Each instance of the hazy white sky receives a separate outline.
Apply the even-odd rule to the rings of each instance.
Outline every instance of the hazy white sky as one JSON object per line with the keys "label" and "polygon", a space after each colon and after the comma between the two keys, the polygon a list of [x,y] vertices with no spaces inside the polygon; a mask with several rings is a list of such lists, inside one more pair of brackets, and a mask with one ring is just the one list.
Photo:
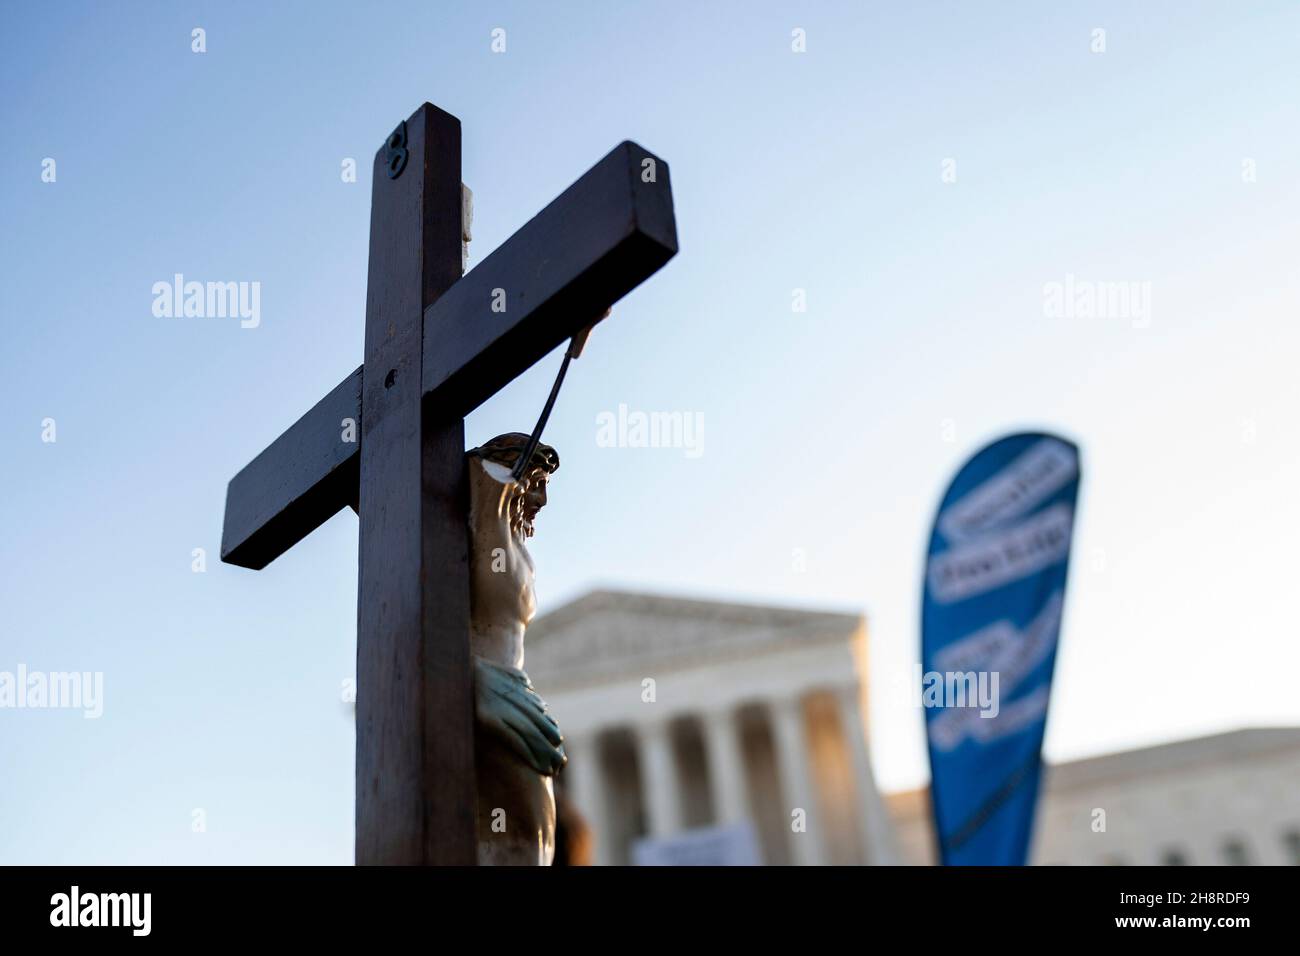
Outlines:
{"label": "hazy white sky", "polygon": [[[389,130],[427,99],[460,116],[476,214],[471,266],[621,139],[635,139],[670,162],[682,252],[614,310],[572,372],[546,436],[563,457],[534,548],[544,609],[601,585],[867,612],[872,633],[872,715],[878,777],[889,790],[925,781],[921,715],[907,707],[906,681],[917,654],[922,560],[933,509],[957,466],[987,440],[1026,426],[1061,432],[1081,445],[1084,479],[1046,752],[1055,760],[1246,725],[1300,723],[1290,538],[1300,527],[1296,357],[1300,139],[1295,93],[1300,13],[1293,3],[922,3],[413,4],[381,14],[365,4],[6,4],[0,34],[0,180],[5,468],[0,603],[6,610],[0,669],[103,671],[104,714],[0,710],[0,818],[3,862],[350,861],[353,727],[338,691],[354,670],[356,518],[345,512],[262,573],[218,564],[225,482],[361,360],[371,157]],[[153,316],[151,286],[180,272],[193,279],[261,283],[261,325]],[[703,450],[599,448],[596,417],[619,408],[701,414]],[[1072,281],[1149,283],[1145,316],[1050,316],[1043,287]],[[560,357],[553,354],[469,419],[469,441],[531,427]],[[208,549],[207,573],[191,573],[192,549]],[[489,50],[492,28],[507,29],[506,53]],[[191,52],[193,27],[207,29],[207,53]],[[341,182],[346,158],[358,159],[360,182]],[[792,29],[806,29],[807,53],[791,52]],[[57,421],[57,443],[40,441],[44,418]],[[57,160],[57,182],[40,181],[44,158]]]}

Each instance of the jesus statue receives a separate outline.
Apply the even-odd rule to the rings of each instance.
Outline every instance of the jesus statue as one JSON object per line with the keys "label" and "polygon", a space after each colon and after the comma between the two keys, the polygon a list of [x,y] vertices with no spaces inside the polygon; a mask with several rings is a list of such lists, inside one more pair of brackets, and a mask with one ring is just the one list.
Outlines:
{"label": "jesus statue", "polygon": [[533,533],[535,517],[546,502],[546,484],[560,462],[553,447],[539,443],[518,481],[511,475],[530,440],[528,435],[509,432],[467,452],[470,490],[471,646],[475,686],[475,753],[478,794],[478,864],[483,865],[551,865],[555,847],[555,801],[552,779],[567,762],[560,730],[524,670],[524,633],[536,610],[534,565],[524,543]]}

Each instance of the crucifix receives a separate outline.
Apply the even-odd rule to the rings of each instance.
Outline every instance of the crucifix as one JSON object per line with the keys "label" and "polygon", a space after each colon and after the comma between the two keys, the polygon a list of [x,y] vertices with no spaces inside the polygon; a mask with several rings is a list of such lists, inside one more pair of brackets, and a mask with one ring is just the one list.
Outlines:
{"label": "crucifix", "polygon": [[476,804],[470,640],[469,504],[463,418],[557,346],[584,333],[620,298],[662,267],[678,251],[668,165],[632,141],[622,142],[463,278],[461,130],[459,119],[426,102],[388,137],[374,160],[366,311],[364,363],[238,473],[228,486],[222,545],[223,562],[260,570],[348,504],[357,508],[360,524],[357,642],[356,864],[473,864],[476,860]]}

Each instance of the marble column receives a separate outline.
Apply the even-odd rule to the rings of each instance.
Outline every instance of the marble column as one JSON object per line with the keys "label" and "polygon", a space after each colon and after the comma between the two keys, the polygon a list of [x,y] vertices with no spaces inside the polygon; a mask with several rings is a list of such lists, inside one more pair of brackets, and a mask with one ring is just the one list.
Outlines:
{"label": "marble column", "polygon": [[680,790],[670,725],[666,719],[637,725],[636,732],[639,770],[649,836],[654,837],[669,835],[681,829]]}
{"label": "marble column", "polygon": [[721,825],[740,823],[750,817],[747,783],[738,715],[733,708],[718,708],[700,714],[706,750],[714,823]]}
{"label": "marble column", "polygon": [[860,832],[864,842],[865,862],[874,865],[896,865],[899,861],[897,846],[892,823],[874,779],[859,687],[855,684],[835,689],[841,727],[852,763]]}
{"label": "marble column", "polygon": [[[820,865],[826,862],[820,822],[820,812],[802,703],[798,696],[770,701],[774,743],[783,807],[783,819],[793,862],[797,865]],[[803,809],[806,828],[803,832],[792,831],[794,809]]]}
{"label": "marble column", "polygon": [[592,832],[594,864],[609,865],[611,861],[610,841],[613,837],[607,807],[607,786],[603,767],[599,732],[589,732],[576,736],[567,734],[564,744],[569,761],[562,773],[570,796],[579,812],[586,821]]}

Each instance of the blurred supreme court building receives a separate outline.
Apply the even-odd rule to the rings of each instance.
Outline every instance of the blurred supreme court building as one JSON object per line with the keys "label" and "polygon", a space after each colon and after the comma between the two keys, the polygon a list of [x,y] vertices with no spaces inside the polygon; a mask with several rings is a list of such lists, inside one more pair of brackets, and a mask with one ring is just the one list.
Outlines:
{"label": "blurred supreme court building", "polygon": [[[558,785],[594,832],[595,863],[927,864],[935,861],[928,795],[924,789],[882,797],[874,781],[865,705],[867,665],[865,620],[860,615],[757,606],[604,590],[590,593],[535,620],[528,631],[526,669],[562,725],[570,761]],[[1300,863],[1300,727],[1245,730],[1048,766],[1037,818],[1031,863],[1116,864]]]}
{"label": "blurred supreme court building", "polygon": [[[865,626],[861,616],[700,601],[604,590],[591,593],[532,622],[527,636],[526,670],[562,725],[569,764],[559,779],[568,796],[594,830],[597,864],[625,864],[635,862],[637,844],[669,846],[685,832],[704,833],[706,852],[732,853],[757,858],[754,863],[816,865],[894,862],[890,824],[873,777],[862,701],[865,690]],[[713,852],[706,847],[710,831],[721,835]]]}

